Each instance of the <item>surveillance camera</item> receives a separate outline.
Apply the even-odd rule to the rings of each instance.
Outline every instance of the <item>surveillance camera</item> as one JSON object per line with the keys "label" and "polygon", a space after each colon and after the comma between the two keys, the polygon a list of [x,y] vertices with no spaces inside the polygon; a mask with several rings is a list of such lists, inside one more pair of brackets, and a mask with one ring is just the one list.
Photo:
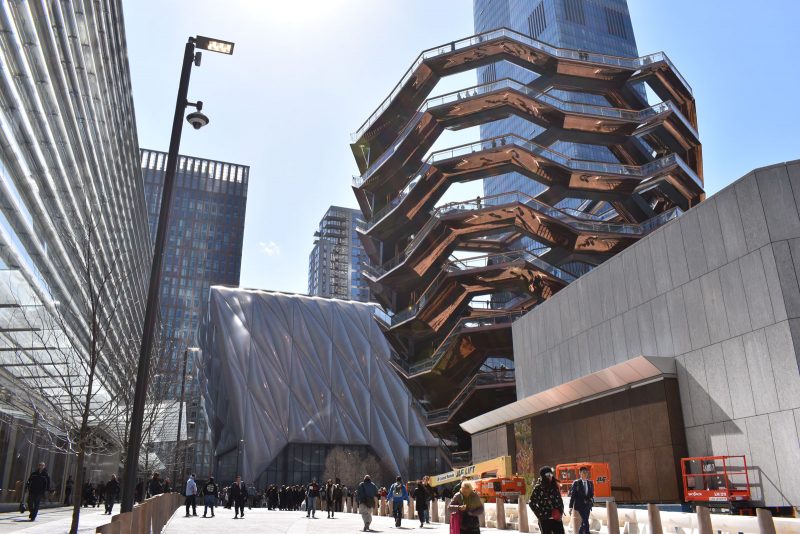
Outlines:
{"label": "surveillance camera", "polygon": [[205,126],[209,123],[209,118],[201,112],[197,111],[187,115],[186,120],[192,125],[194,129],[199,129]]}

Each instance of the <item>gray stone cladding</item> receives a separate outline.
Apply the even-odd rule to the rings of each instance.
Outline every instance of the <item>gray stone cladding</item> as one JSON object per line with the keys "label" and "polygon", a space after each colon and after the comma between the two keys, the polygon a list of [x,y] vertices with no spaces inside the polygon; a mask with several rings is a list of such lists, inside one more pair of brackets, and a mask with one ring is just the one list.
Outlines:
{"label": "gray stone cladding", "polygon": [[756,169],[581,278],[514,323],[513,333],[518,399],[639,356],[675,356],[689,455],[746,455],[755,499],[771,506],[800,505],[800,377],[797,360],[800,345],[800,160]]}

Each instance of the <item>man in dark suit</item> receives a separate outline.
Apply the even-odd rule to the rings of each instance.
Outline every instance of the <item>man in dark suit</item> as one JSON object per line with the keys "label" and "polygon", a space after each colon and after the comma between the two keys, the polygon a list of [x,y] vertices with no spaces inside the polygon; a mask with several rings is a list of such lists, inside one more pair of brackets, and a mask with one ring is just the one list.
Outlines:
{"label": "man in dark suit", "polygon": [[589,527],[589,517],[594,501],[594,486],[592,481],[588,479],[589,475],[589,468],[584,466],[579,469],[580,478],[574,481],[569,492],[570,499],[569,506],[569,512],[571,516],[573,510],[578,512],[582,521],[578,534],[590,534]]}
{"label": "man in dark suit", "polygon": [[237,476],[234,482],[230,487],[229,492],[229,498],[233,505],[235,510],[235,518],[239,518],[240,514],[242,519],[244,516],[244,507],[247,497],[247,489],[245,483],[241,481],[241,476]]}

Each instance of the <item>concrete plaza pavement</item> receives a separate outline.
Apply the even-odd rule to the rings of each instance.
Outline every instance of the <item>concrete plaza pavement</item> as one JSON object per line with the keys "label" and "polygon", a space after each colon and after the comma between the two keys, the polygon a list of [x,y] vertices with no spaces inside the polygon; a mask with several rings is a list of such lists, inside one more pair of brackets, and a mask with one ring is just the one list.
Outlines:
{"label": "concrete plaza pavement", "polygon": [[[60,507],[40,510],[35,522],[29,522],[27,513],[10,512],[0,514],[0,534],[12,533],[35,534],[67,534],[71,523],[72,507]],[[93,533],[97,527],[110,522],[111,516],[103,515],[104,507],[82,508],[80,516],[79,533]],[[118,512],[118,503],[115,507],[115,512]]]}
{"label": "concrete plaza pavement", "polygon": [[[316,519],[308,519],[303,511],[271,511],[264,508],[245,510],[245,519],[233,519],[233,510],[217,508],[215,518],[203,518],[202,513],[197,517],[184,517],[185,511],[182,507],[173,516],[164,530],[164,534],[213,534],[217,533],[234,534],[350,534],[362,531],[364,525],[359,514],[337,513],[334,519],[327,519],[326,512],[317,512]],[[370,528],[375,532],[389,534],[413,531],[417,533],[438,534],[449,534],[449,525],[432,523],[420,529],[418,520],[403,519],[401,528],[395,528],[393,518],[375,516]],[[496,532],[496,529],[480,529],[484,532]]]}

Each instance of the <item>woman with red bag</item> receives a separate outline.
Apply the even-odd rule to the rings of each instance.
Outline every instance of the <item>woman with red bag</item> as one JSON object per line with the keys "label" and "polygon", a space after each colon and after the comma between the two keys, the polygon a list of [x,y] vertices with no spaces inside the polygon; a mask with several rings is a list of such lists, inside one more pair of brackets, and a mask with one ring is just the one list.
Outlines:
{"label": "woman with red bag", "polygon": [[541,534],[564,534],[563,518],[564,504],[552,467],[545,466],[540,469],[540,476],[535,485],[530,497],[529,506],[538,519]]}
{"label": "woman with red bag", "polygon": [[461,482],[460,490],[453,498],[450,504],[450,530],[451,534],[477,534],[480,532],[479,521],[478,517],[484,513],[484,506],[482,501],[478,495],[473,491],[472,483],[468,481]]}

